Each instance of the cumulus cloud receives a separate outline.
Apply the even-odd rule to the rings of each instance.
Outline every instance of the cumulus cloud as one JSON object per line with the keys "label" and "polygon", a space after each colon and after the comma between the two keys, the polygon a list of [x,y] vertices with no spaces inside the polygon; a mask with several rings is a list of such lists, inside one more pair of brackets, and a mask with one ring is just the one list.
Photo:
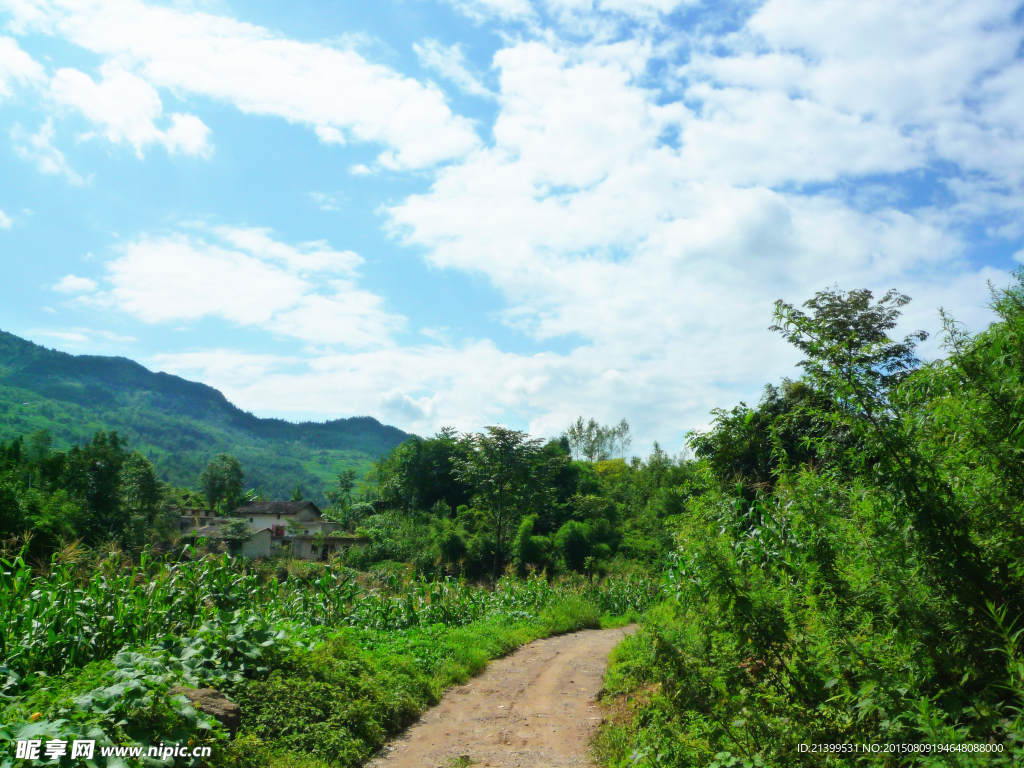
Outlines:
{"label": "cumulus cloud", "polygon": [[193,375],[199,372],[205,377],[217,379],[226,388],[236,387],[255,380],[259,380],[283,370],[294,370],[303,363],[300,358],[267,354],[240,353],[229,349],[217,349],[198,352],[154,355],[151,359],[157,369],[169,372]]}
{"label": "cumulus cloud", "polygon": [[10,218],[0,209],[0,229],[6,230],[11,228],[12,222]]}
{"label": "cumulus cloud", "polygon": [[69,274],[63,278],[52,287],[58,292],[70,294],[74,293],[93,292],[97,290],[98,286],[94,280]]}
{"label": "cumulus cloud", "polygon": [[358,349],[390,344],[390,334],[402,325],[403,319],[385,312],[381,298],[356,287],[356,269],[363,259],[349,251],[335,251],[321,241],[292,246],[273,239],[267,230],[215,226],[202,235],[182,232],[169,235],[139,237],[123,247],[123,254],[106,265],[111,289],[92,298],[93,305],[113,306],[148,323],[191,321],[210,316],[220,317],[235,325],[258,327],[280,336],[299,339],[306,342]]}
{"label": "cumulus cloud", "polygon": [[468,94],[490,98],[494,96],[468,68],[465,55],[460,44],[445,46],[436,40],[428,39],[421,44],[414,44],[414,49],[423,66],[436,72],[442,77],[448,79]]}
{"label": "cumulus cloud", "polygon": [[[723,37],[710,35],[699,42],[695,54],[677,73],[691,83],[691,99],[709,104],[717,131],[738,129],[746,144],[752,136],[763,135],[760,147],[768,155],[781,137],[778,129],[759,131],[751,113],[740,102],[754,106],[769,97],[768,111],[777,112],[784,99],[803,107],[804,115],[792,114],[786,119],[802,140],[809,133],[812,159],[821,157],[820,147],[833,144],[842,165],[831,164],[834,173],[896,172],[902,167],[920,167],[935,157],[1018,184],[1024,159],[1020,146],[1021,121],[1014,107],[1024,96],[1021,62],[1017,55],[1021,41],[1020,27],[1011,21],[1017,4],[1004,0],[969,2],[957,0],[894,4],[871,0],[854,4],[846,0],[769,0],[755,11],[740,32]],[[738,145],[729,134],[698,138],[694,154],[711,144],[727,148]],[[848,144],[851,133],[875,141],[876,152]]]}
{"label": "cumulus cloud", "polygon": [[38,84],[45,79],[45,74],[41,65],[19,47],[16,41],[11,37],[0,36],[0,101],[13,95],[13,83],[25,84],[30,83]]}
{"label": "cumulus cloud", "polygon": [[[16,30],[59,35],[102,57],[111,68],[125,70],[115,85],[92,85],[107,91],[108,109],[96,118],[122,141],[142,141],[153,133],[150,127],[155,102],[138,82],[226,102],[249,114],[276,116],[314,129],[323,142],[341,144],[348,139],[385,145],[378,162],[390,168],[420,168],[463,155],[480,143],[470,121],[452,114],[441,91],[369,61],[354,50],[286,39],[263,28],[221,16],[147,4],[139,0],[26,0],[8,5]],[[195,117],[183,116],[170,128],[165,143],[184,152],[196,152],[206,145]],[[143,98],[140,104],[125,104],[122,99],[129,91]],[[76,75],[72,90],[79,94],[90,87]]]}
{"label": "cumulus cloud", "polygon": [[61,151],[54,146],[55,131],[52,118],[48,118],[41,126],[37,133],[31,134],[18,124],[11,129],[11,137],[16,154],[22,159],[35,164],[41,173],[64,176],[68,183],[74,186],[83,186],[87,181],[70,167]]}
{"label": "cumulus cloud", "polygon": [[147,81],[113,64],[105,64],[101,69],[102,80],[98,83],[86,74],[75,69],[63,68],[56,72],[50,83],[50,96],[58,105],[74,109],[98,127],[106,139],[115,144],[127,143],[133,147],[137,156],[142,159],[146,146],[156,143],[165,146],[169,152],[192,155],[209,156],[213,150],[208,141],[209,130],[196,116],[185,114],[170,115],[171,123],[167,130],[160,130],[155,123],[162,117],[163,107],[159,94]]}
{"label": "cumulus cloud", "polygon": [[493,18],[505,20],[516,20],[529,19],[534,16],[534,11],[529,0],[444,0],[450,5],[460,12],[472,19],[479,22]]}
{"label": "cumulus cloud", "polygon": [[[982,149],[970,163],[943,149],[941,135],[980,129],[971,83],[1000,83],[986,109],[1014,123],[1005,135],[1014,136],[1023,120],[1006,112],[1003,100],[1015,88],[997,77],[1016,66],[1006,58],[1012,47],[997,20],[1007,4],[943,6],[955,23],[933,9],[789,2],[767,2],[739,33],[703,39],[671,90],[646,75],[656,51],[640,39],[627,43],[574,45],[554,39],[512,42],[494,57],[501,76],[493,145],[439,171],[433,187],[388,209],[394,234],[437,266],[484,274],[509,300],[503,319],[537,340],[582,337],[587,343],[570,354],[517,362],[521,382],[536,381],[533,389],[490,386],[522,417],[551,430],[574,416],[565,406],[600,413],[615,402],[651,436],[659,416],[694,426],[710,407],[756,396],[756,384],[793,372],[794,353],[766,331],[775,298],[799,302],[827,286],[899,288],[915,297],[905,326],[937,329],[936,307],[944,304],[976,327],[985,321],[985,281],[1007,282],[1005,271],[971,266],[962,232],[951,223],[952,210],[910,206],[882,197],[849,201],[830,183],[929,168],[938,159],[988,171]],[[924,25],[899,52],[899,34],[874,37],[876,27],[895,24],[900,13]],[[1008,147],[998,176],[1011,182],[1021,169],[1015,150]],[[930,72],[941,75],[956,67],[964,72],[921,96]],[[795,18],[814,17],[802,39],[794,39]],[[844,86],[843,69],[858,72],[859,94]],[[901,62],[873,93],[888,57]],[[443,397],[434,395],[434,408],[444,413]],[[843,13],[857,17],[844,27]],[[859,32],[843,42],[852,25]]]}
{"label": "cumulus cloud", "polygon": [[109,331],[78,327],[73,328],[51,329],[31,329],[25,333],[29,338],[38,338],[55,339],[76,346],[92,346],[104,342],[112,342],[120,344],[133,343],[139,341],[135,337],[113,333]]}

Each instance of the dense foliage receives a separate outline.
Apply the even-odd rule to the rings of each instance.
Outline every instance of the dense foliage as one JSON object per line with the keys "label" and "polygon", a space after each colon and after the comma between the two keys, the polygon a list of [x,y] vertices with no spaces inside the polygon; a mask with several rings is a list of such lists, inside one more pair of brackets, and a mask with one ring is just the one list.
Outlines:
{"label": "dense foliage", "polygon": [[[644,632],[618,649],[608,691],[631,701],[601,738],[602,757],[615,765],[1014,765],[1024,762],[1024,661],[1020,619],[1024,605],[1024,464],[1024,285],[993,295],[998,322],[974,337],[946,317],[946,358],[922,366],[913,351],[921,333],[897,341],[888,337],[907,298],[892,292],[875,301],[868,291],[821,292],[801,309],[779,302],[773,327],[804,353],[802,380],[768,388],[760,405],[716,412],[712,430],[691,437],[704,490],[688,499],[677,521],[678,544],[665,578],[674,599],[653,613]],[[800,745],[827,745],[824,752]]]}
{"label": "dense foliage", "polygon": [[[490,426],[484,433],[460,435],[447,428],[430,439],[412,438],[385,456],[368,476],[376,481],[376,504],[355,504],[346,517],[352,529],[370,537],[372,544],[343,553],[343,562],[360,570],[385,561],[413,562],[422,573],[446,573],[494,578],[508,568],[522,575],[532,572],[601,574],[658,569],[671,549],[671,522],[699,481],[689,464],[669,456],[657,446],[647,460],[634,459],[572,460],[570,435],[544,443],[521,432]],[[592,434],[628,435],[628,423],[610,429],[592,421]]]}

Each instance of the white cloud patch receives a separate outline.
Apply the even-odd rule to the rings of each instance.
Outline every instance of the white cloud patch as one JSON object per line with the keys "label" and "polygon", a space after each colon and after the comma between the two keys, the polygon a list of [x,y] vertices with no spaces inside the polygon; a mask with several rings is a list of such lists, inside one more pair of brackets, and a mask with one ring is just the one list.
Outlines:
{"label": "white cloud patch", "polygon": [[[311,127],[326,144],[341,144],[348,140],[379,143],[386,147],[378,162],[391,169],[418,168],[463,155],[480,143],[470,121],[451,113],[440,90],[373,63],[354,50],[286,39],[261,27],[220,16],[153,5],[136,0],[24,0],[9,6],[15,29],[61,35],[154,86],[224,101],[249,114],[276,116]],[[117,135],[144,138],[149,130],[145,115],[117,105],[107,114],[118,117],[108,127]],[[195,121],[176,123],[168,132],[183,153],[203,146],[198,126]],[[125,80],[119,88],[139,90],[136,84]]]}
{"label": "white cloud patch", "polygon": [[444,0],[450,5],[463,14],[478,22],[494,18],[508,21],[530,19],[536,16],[530,0]]}
{"label": "white cloud patch", "polygon": [[178,153],[207,157],[213,152],[208,140],[209,129],[194,115],[176,113],[170,116],[171,125],[164,131],[157,127],[156,122],[162,118],[163,107],[159,94],[148,82],[114,64],[101,66],[101,80],[97,84],[89,75],[74,69],[64,68],[57,71],[50,83],[50,96],[58,105],[74,109],[99,128],[105,138],[115,144],[127,144],[133,147],[137,156],[142,159],[146,146],[160,143],[172,154]]}
{"label": "white cloud patch", "polygon": [[0,102],[14,94],[13,83],[24,84],[33,83],[37,84],[45,80],[45,74],[41,65],[19,47],[16,41],[11,37],[0,36]]}
{"label": "white cloud patch", "polygon": [[95,304],[113,306],[150,324],[192,321],[211,316],[221,317],[234,325],[259,327],[274,334],[313,343],[360,349],[389,344],[391,333],[401,327],[403,319],[385,312],[382,299],[355,286],[356,269],[363,259],[349,251],[335,251],[321,241],[292,246],[273,239],[267,230],[216,226],[208,231],[208,237],[181,233],[164,236],[143,236],[124,246],[122,255],[107,264],[110,290],[90,300]]}
{"label": "white cloud patch", "polygon": [[0,209],[0,229],[9,230],[12,226],[12,220]]}
{"label": "white cloud patch", "polygon": [[422,65],[449,80],[466,93],[493,99],[494,94],[486,88],[470,70],[464,53],[460,44],[445,46],[433,39],[425,39],[422,44],[414,44],[414,49]]}
{"label": "white cloud patch", "polygon": [[319,192],[310,192],[309,196],[313,203],[317,205],[320,210],[327,211],[335,211],[340,210],[339,200],[335,196],[331,194]]}
{"label": "white cloud patch", "polygon": [[201,371],[203,376],[211,376],[222,382],[231,382],[227,386],[237,387],[282,371],[293,370],[302,364],[301,358],[263,354],[248,354],[226,349],[218,349],[199,352],[154,355],[151,359],[157,369],[176,374],[194,374]]}
{"label": "white cloud patch", "polygon": [[70,167],[61,151],[54,146],[55,131],[52,118],[48,118],[41,126],[37,133],[31,134],[18,124],[11,129],[11,137],[16,154],[22,159],[34,163],[42,174],[63,175],[68,183],[74,186],[83,186],[87,181]]}
{"label": "white cloud patch", "polygon": [[97,290],[98,285],[94,280],[69,274],[63,278],[53,286],[53,290],[67,294],[93,292]]}
{"label": "white cloud patch", "polygon": [[113,333],[109,331],[78,327],[73,328],[53,329],[32,329],[25,334],[31,338],[37,338],[55,339],[74,346],[94,346],[103,342],[111,342],[119,344],[129,344],[139,341],[135,337]]}
{"label": "white cloud patch", "polygon": [[[501,387],[493,378],[482,385],[533,425],[556,432],[580,411],[617,419],[613,403],[649,436],[659,434],[658,423],[701,424],[709,408],[756,396],[757,384],[791,373],[796,353],[766,330],[775,298],[799,302],[834,284],[883,290],[895,286],[915,297],[905,326],[937,330],[936,308],[945,306],[976,327],[985,321],[985,279],[1004,285],[1010,278],[1000,270],[972,267],[951,209],[899,208],[900,201],[878,196],[858,210],[833,191],[805,193],[803,185],[929,168],[956,124],[985,132],[971,109],[973,83],[994,81],[992,66],[1014,69],[1006,56],[1013,46],[996,21],[1009,7],[995,2],[983,11],[948,3],[949,29],[969,29],[970,44],[944,33],[944,14],[915,5],[907,23],[925,26],[905,50],[898,50],[900,35],[886,35],[887,48],[878,53],[874,28],[894,24],[902,6],[768,2],[741,33],[701,41],[697,54],[681,71],[675,98],[647,77],[647,63],[658,53],[640,38],[625,43],[572,45],[555,40],[514,42],[495,56],[501,82],[493,145],[439,171],[432,189],[389,208],[394,233],[438,266],[483,274],[509,299],[503,319],[538,340],[572,335],[587,341],[570,354],[517,360],[518,374]],[[825,39],[845,36],[844,15],[877,17],[844,47]],[[1022,167],[1008,146],[998,176],[1011,184]],[[1015,122],[1005,135],[1016,136],[1024,120],[993,99],[985,108]],[[856,95],[836,73],[845,67],[872,86]],[[953,84],[930,85],[927,71],[961,70]],[[804,16],[813,18],[805,40],[786,38]],[[443,390],[426,389],[438,414],[446,413]],[[771,27],[764,16],[783,6],[789,10]],[[990,170],[982,149],[973,150],[981,159],[966,167]],[[888,60],[903,57],[895,73],[884,73]],[[1016,91],[998,79],[1000,99]],[[1019,197],[1019,189],[1003,186],[1001,194]],[[794,54],[788,47],[819,46]]]}
{"label": "white cloud patch", "polygon": [[[841,173],[895,172],[907,167],[921,167],[936,157],[1017,185],[1024,169],[1019,104],[1024,97],[1023,66],[1017,55],[1021,41],[1021,27],[1010,20],[1017,4],[1006,0],[975,2],[956,0],[891,4],[875,0],[853,3],[848,0],[769,0],[752,15],[743,31],[731,36],[705,38],[680,74],[692,83],[689,96],[710,106],[712,116],[711,135],[696,138],[693,155],[712,145],[715,159],[734,146],[748,159],[757,147],[769,158],[782,138],[782,155],[795,160],[793,149],[799,141],[809,149],[803,177],[827,179]],[[787,123],[796,136],[787,140],[775,118]],[[834,159],[829,162],[824,153],[831,147]],[[768,115],[759,121],[754,110]]]}

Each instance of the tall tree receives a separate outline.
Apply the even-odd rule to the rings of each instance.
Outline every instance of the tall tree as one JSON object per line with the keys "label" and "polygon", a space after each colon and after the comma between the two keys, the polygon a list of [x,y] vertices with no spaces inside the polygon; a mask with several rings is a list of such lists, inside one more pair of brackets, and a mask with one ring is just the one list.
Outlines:
{"label": "tall tree", "polygon": [[125,546],[132,549],[139,549],[144,545],[150,528],[154,522],[161,499],[163,489],[152,464],[140,453],[134,452],[122,464],[119,475],[119,492],[121,509],[126,521],[126,526],[122,541]]}
{"label": "tall tree", "polygon": [[350,508],[355,487],[356,471],[352,469],[340,471],[337,475],[337,479],[334,487],[325,491],[325,495],[330,505],[341,512]]}
{"label": "tall tree", "polygon": [[529,437],[526,433],[497,426],[489,426],[485,434],[473,434],[466,438],[471,449],[459,468],[459,474],[474,490],[473,502],[483,514],[486,522],[495,539],[494,565],[493,574],[497,578],[504,564],[511,539],[522,515],[536,504],[538,492],[543,485],[541,462],[538,461],[543,441]]}
{"label": "tall tree", "polygon": [[432,438],[411,438],[394,449],[377,463],[372,471],[371,478],[376,480],[381,498],[392,506],[405,510],[416,509],[429,510],[442,500],[451,510],[470,503],[473,490],[461,478],[457,468],[466,457],[470,449],[469,443],[452,428],[444,427]]}
{"label": "tall tree", "polygon": [[614,440],[618,444],[621,458],[625,458],[627,452],[632,444],[632,439],[629,422],[624,418],[613,428]]}
{"label": "tall tree", "polygon": [[226,512],[232,510],[240,504],[243,497],[244,472],[239,461],[234,457],[227,454],[220,454],[212,460],[202,472],[199,478],[199,487],[205,496],[211,509]]}
{"label": "tall tree", "polygon": [[75,446],[68,452],[60,484],[85,507],[82,534],[90,544],[122,536],[128,521],[128,515],[122,505],[119,491],[121,468],[128,456],[124,448],[125,443],[116,432],[97,432],[89,443],[82,447]]}
{"label": "tall tree", "polygon": [[864,289],[845,292],[832,290],[820,291],[803,306],[811,311],[807,314],[779,300],[771,328],[807,355],[799,364],[815,387],[828,395],[835,408],[829,414],[838,432],[847,427],[860,439],[856,453],[849,451],[851,463],[881,485],[887,486],[901,502],[901,511],[910,513],[910,521],[928,553],[926,561],[943,583],[956,592],[961,604],[975,609],[984,608],[984,595],[994,593],[977,545],[971,538],[965,510],[958,509],[952,487],[915,443],[895,395],[898,385],[917,369],[916,342],[926,340],[927,334],[920,330],[899,341],[888,337],[909,298],[892,289],[875,302],[871,292]]}
{"label": "tall tree", "polygon": [[585,459],[592,462],[606,460],[612,457],[617,450],[623,458],[626,451],[632,443],[629,425],[624,418],[615,426],[602,425],[592,418],[585,422],[583,417],[579,417],[562,435],[568,443],[569,449],[574,459]]}

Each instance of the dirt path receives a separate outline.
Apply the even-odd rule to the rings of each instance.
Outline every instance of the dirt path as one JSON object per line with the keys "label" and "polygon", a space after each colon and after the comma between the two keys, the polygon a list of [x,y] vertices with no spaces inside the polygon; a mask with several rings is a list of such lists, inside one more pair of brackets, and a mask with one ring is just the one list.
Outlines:
{"label": "dirt path", "polygon": [[534,641],[504,659],[493,661],[482,674],[465,685],[450,689],[439,705],[425,713],[421,720],[385,747],[380,756],[369,764],[373,768],[447,768],[460,757],[466,755],[479,766],[498,768],[581,768],[592,765],[587,758],[588,744],[601,719],[596,702],[610,651],[633,627],[621,629],[585,631]]}

